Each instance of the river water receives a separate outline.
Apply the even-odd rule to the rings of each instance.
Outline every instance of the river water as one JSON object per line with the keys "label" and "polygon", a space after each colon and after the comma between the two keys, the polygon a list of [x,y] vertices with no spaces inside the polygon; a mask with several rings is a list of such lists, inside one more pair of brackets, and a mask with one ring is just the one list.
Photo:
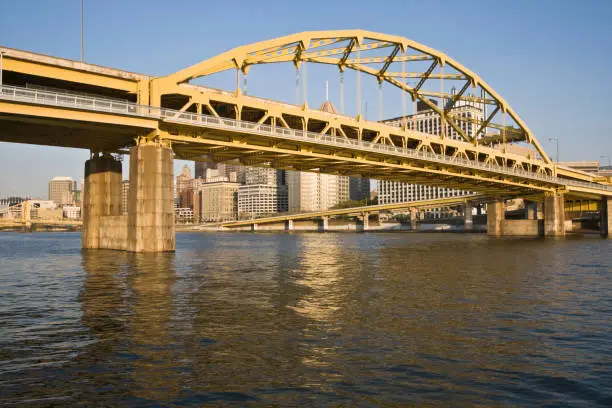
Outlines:
{"label": "river water", "polygon": [[612,406],[612,240],[589,238],[555,240],[533,239],[490,239],[483,234],[335,233],[191,233],[177,234],[177,252],[170,254],[131,254],[113,251],[81,251],[79,233],[0,234],[0,406],[201,406],[392,406],[421,404],[487,406]]}

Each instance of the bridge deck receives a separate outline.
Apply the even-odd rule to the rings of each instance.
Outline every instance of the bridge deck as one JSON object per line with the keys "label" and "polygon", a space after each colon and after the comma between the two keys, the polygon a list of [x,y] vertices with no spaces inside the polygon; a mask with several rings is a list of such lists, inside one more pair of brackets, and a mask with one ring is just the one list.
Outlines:
{"label": "bridge deck", "polygon": [[353,214],[374,213],[384,211],[412,208],[427,208],[454,205],[458,205],[473,201],[481,201],[486,198],[479,194],[473,194],[460,197],[448,197],[435,199],[414,201],[408,202],[365,206],[312,212],[293,214],[286,214],[277,216],[257,218],[246,220],[227,222],[220,224],[224,227],[229,228],[247,226],[254,224],[262,224],[280,222],[292,220],[311,219],[329,216],[349,215]]}
{"label": "bridge deck", "polygon": [[[180,159],[197,160],[206,154],[215,153],[218,161],[240,158],[244,164],[255,165],[270,163],[277,167],[306,171],[317,171],[444,186],[492,194],[514,193],[519,194],[553,191],[563,187],[567,192],[583,195],[612,195],[612,186],[566,179],[532,171],[432,152],[288,128],[137,104],[108,99],[8,86],[2,86],[0,90],[0,116],[9,123],[55,119],[71,128],[75,123],[106,124],[124,132],[122,143],[153,127],[160,127],[164,139],[174,142],[174,150]],[[20,136],[14,137],[8,125],[0,135],[1,141],[16,141]],[[39,143],[52,144],[53,138],[48,137]],[[48,123],[43,123],[43,133],[48,131]],[[71,141],[80,139],[70,135]],[[80,140],[87,140],[85,134]]]}

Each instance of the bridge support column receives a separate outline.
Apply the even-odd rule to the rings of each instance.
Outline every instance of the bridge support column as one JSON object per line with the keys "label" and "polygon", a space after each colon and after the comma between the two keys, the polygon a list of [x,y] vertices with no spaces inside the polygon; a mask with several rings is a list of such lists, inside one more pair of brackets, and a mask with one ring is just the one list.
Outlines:
{"label": "bridge support column", "polygon": [[498,237],[502,236],[503,233],[502,228],[505,216],[504,200],[498,199],[497,200],[487,203],[487,233],[489,236]]}
{"label": "bridge support column", "polygon": [[82,208],[83,214],[82,241],[82,248],[95,249],[100,248],[100,238],[102,217],[109,216],[117,216],[121,215],[121,194],[122,166],[120,161],[116,160],[111,155],[103,154],[105,155],[93,157],[85,162],[85,176],[83,190]]}
{"label": "bridge support column", "polygon": [[565,234],[565,220],[564,195],[560,193],[546,193],[544,196],[544,235],[547,237],[563,237]]}
{"label": "bridge support column", "polygon": [[323,216],[318,222],[318,231],[321,232],[327,232],[329,227],[329,217],[327,216]]}
{"label": "bridge support column", "polygon": [[364,232],[368,230],[369,230],[369,217],[370,213],[366,212],[364,212],[363,215],[363,230]]}
{"label": "bridge support column", "polygon": [[464,227],[465,231],[472,231],[473,229],[473,217],[472,210],[473,212],[473,207],[471,203],[466,203],[464,207]]}
{"label": "bridge support column", "polygon": [[286,220],[285,223],[285,231],[293,231],[293,220]]}
{"label": "bridge support column", "polygon": [[175,250],[175,235],[173,193],[173,153],[170,147],[160,143],[144,142],[132,148],[130,154],[130,185],[128,209],[127,250],[133,252],[159,252]]}
{"label": "bridge support column", "polygon": [[257,223],[253,223],[252,225],[251,223],[251,230],[252,232],[256,232],[258,229],[258,225]]}
{"label": "bridge support column", "polygon": [[600,223],[600,232],[602,237],[612,239],[612,198],[608,197],[604,197],[601,202]]}
{"label": "bridge support column", "polygon": [[525,207],[526,219],[529,220],[536,220],[538,219],[537,214],[538,210],[538,206],[537,202],[525,201]]}
{"label": "bridge support column", "polygon": [[411,231],[416,231],[418,227],[417,222],[417,216],[418,210],[415,208],[411,208],[409,209],[410,213],[410,227]]}

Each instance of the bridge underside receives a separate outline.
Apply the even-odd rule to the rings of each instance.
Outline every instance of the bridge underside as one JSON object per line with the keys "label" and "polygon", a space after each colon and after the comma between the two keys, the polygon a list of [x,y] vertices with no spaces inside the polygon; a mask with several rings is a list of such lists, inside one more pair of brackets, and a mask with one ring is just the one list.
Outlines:
{"label": "bridge underside", "polygon": [[440,186],[484,193],[490,195],[502,195],[508,197],[541,193],[553,190],[548,183],[528,182],[510,176],[506,177],[473,170],[462,170],[455,167],[404,158],[394,158],[387,155],[348,149],[342,149],[301,142],[273,140],[265,136],[249,135],[248,139],[231,131],[215,130],[200,130],[175,124],[166,124],[162,126],[164,139],[172,141],[176,157],[184,160],[205,161],[211,158],[217,162],[239,160],[242,164],[250,166],[269,166],[281,169],[316,172],[429,185]]}
{"label": "bridge underside", "polygon": [[[562,178],[529,129],[503,99],[478,76],[444,54],[403,38],[359,31],[300,34],[247,47],[241,47],[166,77],[158,78],[4,48],[4,80],[0,89],[0,141],[88,149],[92,152],[85,171],[84,247],[121,249],[139,252],[174,250],[174,230],[172,184],[172,157],[197,161],[238,161],[245,165],[327,173],[445,187],[482,193],[492,197],[491,231],[495,235],[504,235],[503,199],[517,196],[545,203],[548,235],[561,235],[564,199],[604,199],[609,214],[612,188],[596,184],[590,174],[565,173]],[[380,92],[382,82],[403,91],[402,96],[426,104],[439,120],[438,134],[402,120],[395,125],[309,108],[305,102],[302,106],[246,96],[246,80],[250,67],[274,62],[292,62],[297,70],[300,64],[321,63],[378,79]],[[245,90],[223,91],[188,83],[195,79],[234,69],[238,78],[243,75]],[[130,194],[127,217],[119,214],[118,198],[121,190],[121,164],[107,153],[125,153],[130,149]],[[454,109],[469,105],[481,112],[476,116],[463,116]],[[427,62],[425,67],[406,72],[403,63]],[[512,141],[528,146],[526,153],[512,150]],[[437,86],[460,80],[458,88],[444,90]],[[380,56],[369,55],[372,50],[384,50]],[[416,79],[410,86],[407,79]]]}

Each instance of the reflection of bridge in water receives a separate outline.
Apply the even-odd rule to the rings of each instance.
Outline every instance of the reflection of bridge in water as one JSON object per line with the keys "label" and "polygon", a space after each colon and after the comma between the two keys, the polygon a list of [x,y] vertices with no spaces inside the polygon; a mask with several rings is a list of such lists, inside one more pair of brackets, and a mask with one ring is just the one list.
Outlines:
{"label": "reflection of bridge in water", "polygon": [[[237,160],[246,165],[263,165],[299,171],[312,171],[449,187],[486,194],[490,199],[488,205],[488,234],[504,236],[504,198],[527,197],[544,204],[544,235],[563,236],[565,200],[599,200],[602,216],[602,232],[607,236],[612,190],[609,180],[553,164],[532,132],[509,105],[476,74],[448,56],[430,48],[401,37],[356,30],[301,33],[237,48],[170,75],[158,78],[4,48],[3,84],[0,93],[0,141],[51,145],[91,149],[92,155],[85,167],[83,247],[90,248],[112,248],[133,251],[161,251],[174,249],[174,226],[172,198],[172,157],[196,161],[210,157],[219,162]],[[307,104],[288,104],[245,95],[249,73],[252,67],[274,63],[293,63],[304,91],[306,87],[305,64],[318,63],[339,69],[341,77],[341,111],[344,111],[344,75],[354,74],[357,117],[309,109]],[[405,113],[398,126],[365,120],[360,113],[362,75],[378,82],[381,106],[383,85],[401,95]],[[130,147],[130,193],[127,216],[120,216],[121,166],[109,153],[123,153]],[[417,128],[407,117],[406,98],[425,105],[442,125],[435,129]],[[236,73],[236,91],[221,91],[188,82],[232,70]],[[457,108],[469,105],[479,110],[479,115],[460,114]]]}

